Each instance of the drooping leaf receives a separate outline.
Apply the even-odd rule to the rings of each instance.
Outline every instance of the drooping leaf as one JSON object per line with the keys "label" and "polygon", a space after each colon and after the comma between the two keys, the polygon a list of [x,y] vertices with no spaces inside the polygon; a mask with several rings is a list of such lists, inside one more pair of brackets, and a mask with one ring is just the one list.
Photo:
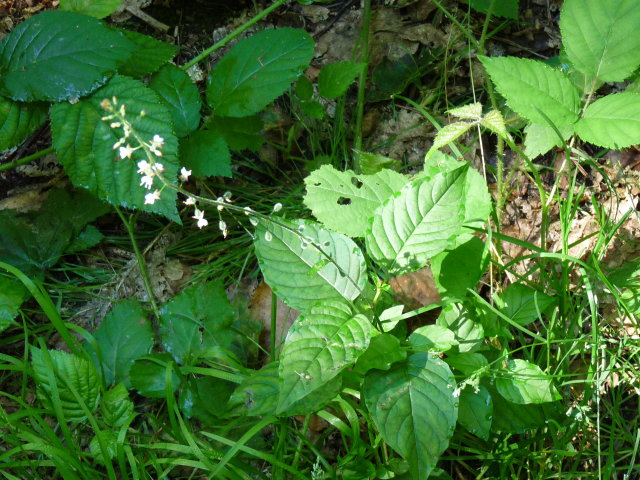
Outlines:
{"label": "drooping leaf", "polygon": [[[171,189],[165,188],[159,201],[152,205],[146,205],[143,200],[148,191],[141,185],[136,162],[147,159],[142,149],[136,150],[129,159],[121,159],[113,148],[123,134],[121,128],[110,129],[110,120],[100,120],[106,113],[99,103],[116,96],[119,105],[126,105],[127,118],[136,132],[148,143],[156,134],[164,139],[161,162],[165,168],[163,175],[169,181],[175,181],[179,167],[177,157],[177,139],[173,132],[171,116],[167,109],[160,101],[155,92],[140,82],[123,76],[115,76],[108,84],[89,97],[74,104],[64,103],[54,105],[51,110],[52,143],[65,170],[74,184],[87,189],[95,195],[113,205],[139,209],[161,214],[176,222],[180,221],[176,208],[176,193]],[[156,177],[152,188],[162,188],[162,182]],[[135,140],[131,137],[131,146],[135,147]],[[139,115],[144,109],[145,115]]]}
{"label": "drooping leaf", "polygon": [[640,94],[623,92],[616,94],[611,94],[597,100],[587,107],[582,118],[575,125],[576,133],[585,141],[604,147],[614,149],[621,149],[640,143],[640,119],[637,114],[640,103]]}
{"label": "drooping leaf", "polygon": [[533,159],[546,153],[553,148],[562,146],[564,140],[568,140],[570,136],[574,133],[574,125],[569,125],[563,126],[558,128],[563,138],[559,137],[557,132],[550,126],[531,123],[524,128],[525,138],[525,154]]}
{"label": "drooping leaf", "polygon": [[160,41],[152,37],[133,31],[121,29],[120,31],[134,44],[134,51],[124,63],[120,66],[118,70],[120,74],[138,79],[155,72],[164,64],[170,61],[176,54],[179,48],[175,45]]}
{"label": "drooping leaf", "polygon": [[8,328],[13,322],[14,318],[18,315],[20,307],[23,302],[27,297],[27,291],[19,281],[0,276],[0,333]]}
{"label": "drooping leaf", "polygon": [[513,19],[518,19],[518,0],[500,0],[496,1],[488,0],[466,0],[467,3],[474,9],[482,13],[488,13],[493,2],[493,7],[491,11],[492,15],[495,16]]}
{"label": "drooping leaf", "polygon": [[528,287],[520,283],[515,283],[506,288],[502,296],[505,306],[503,312],[509,317],[518,324],[524,326],[539,318],[539,315],[558,300],[553,297]]}
{"label": "drooping leaf", "polygon": [[25,104],[13,101],[4,97],[0,97],[0,152],[20,144],[23,141],[38,127],[44,123],[47,113],[47,108],[46,104],[38,103],[33,103]]}
{"label": "drooping leaf", "polygon": [[366,280],[366,268],[363,254],[357,245],[346,236],[326,230],[316,223],[303,220],[291,222],[278,218],[277,223],[260,221],[256,231],[255,248],[259,263],[266,282],[281,299],[291,307],[305,312],[315,303],[342,299],[353,300],[361,294]]}
{"label": "drooping leaf", "polygon": [[289,28],[266,30],[238,42],[213,68],[208,79],[207,92],[207,100],[216,115],[238,117],[248,116],[257,113],[282,94],[308,66],[314,52],[314,44],[310,35],[305,30]]}
{"label": "drooping leaf", "polygon": [[115,12],[121,4],[121,0],[60,0],[59,10],[63,10],[70,11],[100,19],[108,16]]}
{"label": "drooping leaf", "polygon": [[640,20],[640,13],[636,0],[566,0],[563,4],[560,22],[563,44],[567,54],[572,63],[578,70],[604,81],[613,82],[625,80],[640,64],[640,39],[636,33]]}
{"label": "drooping leaf", "polygon": [[460,401],[458,415],[458,422],[473,434],[484,440],[488,440],[494,415],[492,398],[489,392],[485,387],[480,385],[477,390],[469,386],[463,389],[460,396]]}
{"label": "drooping leaf", "polygon": [[142,395],[149,398],[162,398],[166,396],[167,382],[166,383],[167,368],[170,368],[170,384],[168,387],[171,392],[175,392],[180,384],[180,379],[176,372],[176,366],[171,355],[167,353],[153,353],[137,359],[131,367],[129,374],[132,386],[136,390]]}
{"label": "drooping leaf", "polygon": [[101,406],[104,421],[113,428],[121,427],[129,421],[134,413],[134,406],[132,401],[130,400],[128,391],[124,383],[119,383],[106,392],[102,401]]}
{"label": "drooping leaf", "polygon": [[305,178],[306,192],[304,199],[305,204],[310,208],[317,219],[332,229],[352,237],[360,237],[364,235],[369,224],[369,219],[380,205],[393,194],[400,191],[408,181],[405,176],[391,170],[384,169],[373,175],[359,175],[350,170],[343,172],[336,170],[332,165],[324,165]]}
{"label": "drooping leaf", "polygon": [[549,125],[548,119],[557,127],[569,125],[575,122],[578,118],[580,103],[579,93],[569,78],[561,72],[550,67],[539,61],[512,57],[501,57],[497,58],[479,57],[499,92],[505,97],[510,107],[524,117],[535,123],[543,125]]}
{"label": "drooping leaf", "polygon": [[347,61],[341,61],[328,64],[321,69],[318,78],[318,82],[319,94],[324,97],[332,99],[337,98],[345,93],[348,88],[363,70],[366,64]]}
{"label": "drooping leaf", "polygon": [[365,236],[368,252],[375,261],[394,274],[407,273],[421,268],[429,258],[445,250],[462,230],[465,218],[465,193],[468,168],[464,166],[450,172],[440,173],[429,179],[415,181],[407,184],[399,194],[393,196],[377,209],[370,227]]}
{"label": "drooping leaf", "polygon": [[158,71],[153,75],[149,81],[149,87],[153,89],[168,106],[171,114],[176,135],[180,137],[187,135],[198,127],[200,120],[201,99],[198,89],[192,82],[189,76],[183,70],[172,64],[166,64]]}
{"label": "drooping leaf", "polygon": [[286,338],[281,355],[279,372],[282,379],[278,408],[279,411],[283,411],[296,402],[318,389],[322,388],[345,368],[353,364],[361,353],[367,348],[372,332],[371,322],[363,315],[354,313],[349,305],[343,302],[329,301],[314,306],[294,323]]}
{"label": "drooping leaf", "polygon": [[426,480],[446,448],[454,430],[458,414],[458,399],[453,396],[456,382],[448,366],[436,356],[428,353],[420,353],[410,356],[406,362],[394,364],[389,371],[371,370],[365,377],[363,393],[366,404],[385,442],[401,455],[409,464],[413,480]]}
{"label": "drooping leaf", "polygon": [[[93,412],[97,408],[100,395],[100,380],[93,364],[83,358],[66,352],[55,350],[44,351],[32,346],[31,353],[33,373],[38,386],[38,397],[51,409],[55,402],[53,398],[55,389],[59,397],[61,407],[66,419],[70,421],[80,422],[86,419],[86,414],[77,398],[74,394],[73,389],[78,394],[89,411]],[[48,355],[52,365],[46,360]]]}
{"label": "drooping leaf", "polygon": [[87,347],[99,371],[103,372],[104,382],[109,385],[123,381],[127,387],[131,386],[129,371],[135,360],[150,352],[153,346],[153,332],[149,321],[146,317],[139,303],[132,298],[115,304],[94,333],[94,337],[99,347],[99,352],[95,352],[89,343]]}
{"label": "drooping leaf", "polygon": [[513,359],[508,361],[506,366],[501,372],[501,376],[497,377],[495,383],[498,391],[506,400],[518,404],[527,404],[532,403],[536,404],[555,401],[562,398],[553,385],[551,378],[542,371],[539,366],[521,359]]}
{"label": "drooping leaf", "polygon": [[420,352],[445,352],[458,345],[458,343],[453,332],[448,328],[438,325],[425,325],[414,330],[409,337],[409,342],[415,351]]}
{"label": "drooping leaf", "polygon": [[218,176],[231,177],[231,157],[226,143],[224,139],[217,131],[211,130],[200,130],[193,133],[180,141],[180,158],[183,165],[192,171],[194,176],[200,177],[209,176]]}
{"label": "drooping leaf", "polygon": [[487,268],[487,260],[484,242],[476,236],[450,250],[438,254],[431,259],[431,269],[439,292],[442,297],[447,297],[461,299],[467,295],[467,289],[475,287]]}
{"label": "drooping leaf", "polygon": [[449,329],[454,332],[454,336],[457,341],[457,345],[458,351],[462,353],[477,350],[483,343],[485,334],[483,326],[477,319],[472,316],[471,312],[460,303],[455,303],[443,307],[442,311],[436,320],[436,324]]}
{"label": "drooping leaf", "polygon": [[239,118],[231,117],[220,117],[214,116],[210,117],[207,123],[207,128],[220,134],[228,144],[229,149],[233,151],[250,150],[255,152],[261,148],[265,141],[264,137],[260,133],[264,126],[262,119],[257,115]]}
{"label": "drooping leaf", "polygon": [[99,20],[73,12],[57,10],[48,10],[32,17],[18,25],[0,43],[0,92],[13,100],[22,101],[42,100],[56,102],[80,97],[88,94],[105,83],[118,67],[134,50],[132,43],[122,34],[108,28]]}
{"label": "drooping leaf", "polygon": [[236,336],[232,327],[236,316],[236,311],[231,305],[222,286],[219,282],[208,282],[195,284],[183,291],[162,307],[160,311],[160,334],[164,348],[168,352],[180,363],[187,363],[208,349],[215,347],[230,348]]}

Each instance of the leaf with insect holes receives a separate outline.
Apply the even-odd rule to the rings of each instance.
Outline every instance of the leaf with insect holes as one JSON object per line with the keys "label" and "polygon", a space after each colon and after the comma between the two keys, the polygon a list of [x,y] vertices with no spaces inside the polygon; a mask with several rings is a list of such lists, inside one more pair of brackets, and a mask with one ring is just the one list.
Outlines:
{"label": "leaf with insect holes", "polygon": [[569,59],[576,69],[602,81],[613,82],[625,80],[640,64],[640,37],[636,34],[640,23],[640,11],[636,0],[567,0],[563,3],[560,21],[563,45]]}
{"label": "leaf with insect holes", "polygon": [[510,107],[519,114],[533,122],[543,125],[549,125],[549,120],[557,127],[573,124],[577,120],[580,110],[580,100],[578,91],[569,78],[563,73],[535,60],[511,57],[479,57],[495,85],[499,93],[505,97]]}
{"label": "leaf with insect holes", "polygon": [[575,125],[576,133],[584,140],[599,146],[619,150],[640,143],[640,120],[638,113],[640,106],[640,94],[623,92],[616,94],[611,94],[597,100],[587,107],[582,118]]}
{"label": "leaf with insect holes", "polygon": [[327,301],[313,307],[305,314],[301,315],[291,328],[286,338],[281,355],[279,372],[282,380],[277,411],[284,411],[296,402],[324,386],[344,369],[354,363],[362,352],[366,350],[373,331],[370,321],[363,315],[354,313],[349,305],[342,301]]}
{"label": "leaf with insect holes", "polygon": [[506,400],[518,404],[537,404],[559,400],[561,396],[553,385],[551,377],[544,373],[538,365],[519,359],[513,359],[508,361],[506,365],[500,372],[500,376],[495,380],[495,384],[498,391]]}
{"label": "leaf with insect holes", "polygon": [[221,116],[242,117],[256,114],[279,96],[283,94],[296,79],[308,67],[314,52],[314,43],[312,38],[305,30],[290,28],[266,30],[239,41],[215,66],[210,73],[207,84],[207,100],[216,115]]}
{"label": "leaf with insect holes", "polygon": [[6,98],[0,97],[0,152],[15,146],[21,143],[41,125],[46,121],[48,106],[42,103],[27,103],[16,102]]}
{"label": "leaf with insect holes", "polygon": [[359,247],[349,238],[341,234],[328,231],[315,222],[301,220],[290,222],[279,218],[273,222],[260,220],[257,227],[254,244],[258,260],[266,282],[283,301],[291,307],[305,312],[316,303],[343,299],[350,301],[358,297],[364,288],[366,280],[366,268],[363,254]]}
{"label": "leaf with insect holes", "polygon": [[27,101],[39,100],[56,102],[80,97],[88,94],[100,87],[113,75],[118,67],[134,50],[134,46],[123,34],[109,28],[97,19],[73,12],[57,10],[48,10],[32,17],[17,25],[0,43],[0,93],[14,100]]}
{"label": "leaf with insect holes", "polygon": [[332,229],[352,237],[360,237],[364,235],[369,224],[369,219],[383,202],[393,194],[400,191],[408,181],[407,177],[391,170],[385,169],[373,175],[359,175],[350,170],[342,172],[337,170],[332,165],[324,165],[305,178],[306,191],[304,202],[312,211],[316,218]]}
{"label": "leaf with insect holes", "polygon": [[446,449],[453,434],[458,414],[458,399],[453,396],[456,385],[455,379],[447,364],[435,355],[426,353],[419,353],[411,356],[404,362],[394,364],[389,371],[370,370],[365,377],[363,388],[363,395],[368,411],[373,418],[384,441],[408,462],[413,480],[426,480],[437,463],[440,456]]}
{"label": "leaf with insect holes", "polygon": [[179,49],[177,46],[164,42],[158,40],[152,37],[134,31],[119,29],[134,45],[135,49],[131,55],[118,70],[120,74],[139,79],[157,71],[163,65],[170,61],[176,54]]}

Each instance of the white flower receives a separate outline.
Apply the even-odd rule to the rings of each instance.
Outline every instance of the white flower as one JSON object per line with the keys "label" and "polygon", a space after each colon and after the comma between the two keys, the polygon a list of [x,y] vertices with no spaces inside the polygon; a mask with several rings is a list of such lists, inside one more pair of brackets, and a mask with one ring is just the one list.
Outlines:
{"label": "white flower", "polygon": [[182,167],[180,171],[180,175],[179,177],[182,182],[187,182],[189,177],[192,173],[192,170],[189,170],[185,168],[187,167]]}
{"label": "white flower", "polygon": [[163,164],[159,163],[160,162],[155,162],[151,167],[154,172],[164,172],[165,168],[164,168]]}
{"label": "white flower", "polygon": [[149,190],[152,188],[153,182],[153,177],[148,175],[143,175],[145,176],[142,176],[140,185],[145,187],[145,188]]}
{"label": "white flower", "polygon": [[219,230],[223,233],[223,237],[226,238],[228,233],[227,228],[226,222],[225,222],[221,220],[219,222]]}
{"label": "white flower", "polygon": [[160,136],[156,134],[153,138],[151,142],[151,146],[152,145],[156,148],[162,148],[164,141],[163,137]]}
{"label": "white flower", "polygon": [[204,211],[200,210],[196,208],[195,213],[192,218],[196,219],[198,228],[202,228],[208,225],[208,221],[204,218]]}
{"label": "white flower", "polygon": [[137,173],[146,175],[151,176],[153,176],[153,171],[150,164],[145,160],[142,160],[137,163],[138,169]]}
{"label": "white flower", "polygon": [[196,202],[195,198],[191,197],[187,197],[187,198],[183,203],[186,205],[195,205]]}
{"label": "white flower", "polygon": [[273,212],[278,212],[282,209],[283,205],[282,204],[278,202],[273,207]]}
{"label": "white flower", "polygon": [[119,155],[121,159],[130,158],[131,158],[132,153],[137,149],[131,147],[128,143],[127,145],[123,147],[119,147]]}
{"label": "white flower", "polygon": [[123,125],[119,122],[113,122],[110,124],[110,128],[112,128],[112,129],[121,127]]}
{"label": "white flower", "polygon": [[156,200],[160,200],[160,194],[157,188],[154,192],[146,194],[145,197],[145,204],[150,204],[150,205],[154,204]]}

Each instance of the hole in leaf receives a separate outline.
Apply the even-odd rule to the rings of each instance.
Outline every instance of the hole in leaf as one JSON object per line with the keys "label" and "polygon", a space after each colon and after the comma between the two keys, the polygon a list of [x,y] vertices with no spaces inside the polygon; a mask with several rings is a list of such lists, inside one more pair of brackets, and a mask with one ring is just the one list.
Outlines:
{"label": "hole in leaf", "polygon": [[358,178],[354,177],[351,178],[351,183],[358,189],[362,187],[363,183]]}
{"label": "hole in leaf", "polygon": [[343,197],[339,197],[337,201],[338,204],[341,205],[350,205],[351,203],[351,199],[349,198]]}

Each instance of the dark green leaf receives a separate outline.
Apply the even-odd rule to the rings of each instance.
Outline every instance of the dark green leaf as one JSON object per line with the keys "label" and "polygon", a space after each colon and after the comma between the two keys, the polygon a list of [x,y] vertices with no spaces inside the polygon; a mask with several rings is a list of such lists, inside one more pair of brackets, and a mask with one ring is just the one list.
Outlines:
{"label": "dark green leaf", "polygon": [[503,293],[502,298],[504,305],[503,312],[516,323],[522,326],[527,325],[537,319],[550,306],[557,302],[557,299],[548,295],[528,287],[520,283],[511,284]]}
{"label": "dark green leaf", "polygon": [[158,70],[164,64],[170,61],[175,55],[179,49],[177,46],[166,43],[149,36],[134,31],[124,30],[120,30],[134,45],[134,50],[131,56],[118,69],[120,74],[129,76],[135,78],[141,78]]}
{"label": "dark green leaf", "polygon": [[278,363],[269,363],[260,369],[251,373],[235,390],[229,400],[227,409],[231,415],[238,416],[242,416],[247,415],[252,416],[275,415],[278,403],[280,387],[279,377],[278,373],[279,367]]}
{"label": "dark green leaf", "polygon": [[319,94],[324,97],[332,99],[341,96],[346,92],[348,88],[363,70],[367,64],[346,61],[336,62],[325,65],[321,70],[318,77]]}
{"label": "dark green leaf", "polygon": [[211,130],[203,130],[194,132],[188,137],[181,139],[180,146],[180,154],[181,160],[184,166],[192,171],[194,176],[200,177],[209,176],[218,176],[231,177],[231,159],[228,147],[222,135],[215,131]]}
{"label": "dark green leaf", "polygon": [[514,20],[518,18],[518,0],[466,0],[467,3],[474,9],[482,13],[488,13],[490,7],[493,3],[493,7],[491,11],[492,15],[500,17],[509,18]]}
{"label": "dark green leaf", "polygon": [[387,333],[383,333],[372,337],[369,346],[365,352],[360,355],[354,367],[354,371],[358,373],[363,374],[373,369],[384,370],[389,370],[394,363],[402,361],[406,358],[406,350],[400,348],[400,342],[396,336]]}
{"label": "dark green leaf", "polygon": [[445,306],[436,321],[437,325],[448,328],[453,332],[458,343],[457,347],[459,352],[468,352],[476,350],[482,345],[485,333],[482,325],[477,319],[473,317],[471,312],[461,304],[456,303]]}
{"label": "dark green leaf", "polygon": [[484,440],[488,440],[491,428],[494,412],[492,398],[489,392],[485,387],[480,386],[476,392],[472,387],[468,386],[461,391],[458,418],[458,422],[473,434]]}
{"label": "dark green leaf", "polygon": [[130,400],[129,395],[124,383],[119,383],[107,391],[102,402],[101,407],[104,421],[112,428],[120,427],[128,423],[134,413],[134,406],[132,401]]}
{"label": "dark green leaf", "polygon": [[176,366],[170,354],[166,353],[154,353],[140,358],[133,364],[130,370],[130,376],[132,387],[138,391],[141,395],[151,398],[162,398],[166,396],[166,380],[167,368],[171,368],[170,377],[170,391],[175,393],[180,383],[180,379],[176,372]]}
{"label": "dark green leaf", "polygon": [[250,150],[256,152],[261,148],[265,141],[264,137],[261,134],[264,124],[262,120],[258,115],[238,118],[232,117],[223,117],[211,116],[207,123],[207,128],[220,134],[225,140],[232,151]]}
{"label": "dark green leaf", "polygon": [[217,378],[205,376],[204,377],[190,378],[182,388],[180,393],[179,402],[181,412],[188,418],[195,418],[206,424],[215,424],[217,419],[225,415],[225,411],[221,406],[226,405],[230,397],[234,390],[235,385],[230,382]]}
{"label": "dark green leaf", "polygon": [[3,277],[0,277],[0,334],[13,323],[14,318],[18,315],[21,304],[27,297],[27,291],[19,281]]}
{"label": "dark green leaf", "polygon": [[0,152],[19,144],[38,127],[43,124],[46,118],[48,108],[46,104],[38,103],[24,103],[16,102],[6,98],[0,97]]}
{"label": "dark green leaf", "polygon": [[450,250],[438,254],[431,259],[431,269],[441,297],[448,298],[463,299],[467,294],[467,289],[475,287],[481,278],[486,268],[485,244],[479,237],[474,237]]}

